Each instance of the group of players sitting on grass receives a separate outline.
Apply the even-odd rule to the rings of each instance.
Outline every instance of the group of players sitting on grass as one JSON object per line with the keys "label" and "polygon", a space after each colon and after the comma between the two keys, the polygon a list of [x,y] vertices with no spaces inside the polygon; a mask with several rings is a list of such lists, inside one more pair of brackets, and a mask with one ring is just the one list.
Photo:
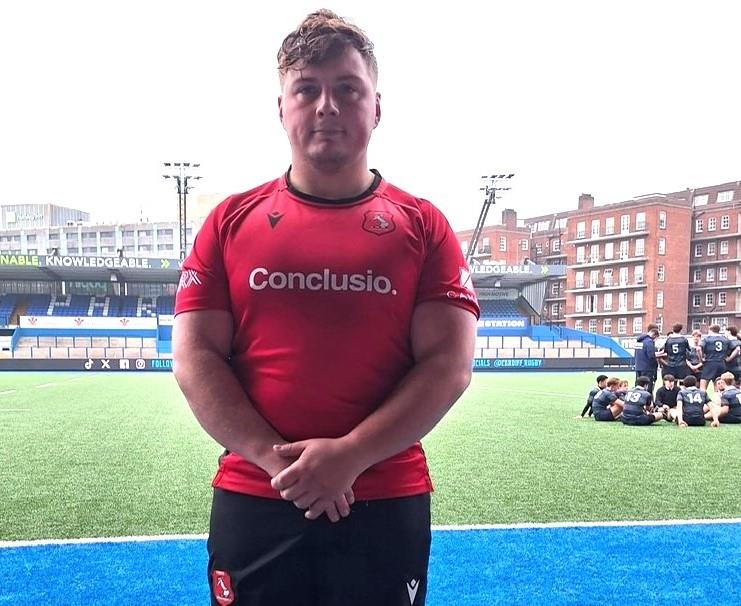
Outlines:
{"label": "group of players sitting on grass", "polygon": [[[630,389],[628,381],[601,375],[597,377],[597,387],[591,390],[581,416],[592,415],[596,421],[621,421],[627,425],[648,425],[663,419],[677,424],[681,427],[705,425],[708,420],[713,428],[723,423],[741,423],[741,391],[738,386],[741,375],[741,344],[736,327],[727,327],[725,335],[720,334],[720,326],[711,325],[709,334],[703,338],[699,331],[694,331],[690,339],[681,335],[683,325],[675,323],[661,348],[656,349],[652,344],[659,335],[655,325],[649,325],[649,331],[644,337],[644,347],[662,368],[663,385],[653,394],[653,384],[657,374],[649,367],[636,378],[635,386]],[[706,387],[711,382],[715,388],[713,398],[708,395]]]}

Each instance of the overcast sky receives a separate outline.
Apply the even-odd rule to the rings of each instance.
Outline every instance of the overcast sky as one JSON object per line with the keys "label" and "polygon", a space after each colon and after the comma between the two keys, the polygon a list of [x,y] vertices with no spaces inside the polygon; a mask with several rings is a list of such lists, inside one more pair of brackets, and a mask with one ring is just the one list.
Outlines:
{"label": "overcast sky", "polygon": [[82,208],[105,220],[135,218],[143,205],[147,218],[177,218],[175,187],[161,178],[163,161],[201,162],[200,193],[228,193],[245,190],[279,175],[289,165],[289,147],[277,117],[278,85],[275,56],[281,41],[307,13],[325,5],[364,28],[376,44],[383,117],[370,145],[370,164],[395,184],[440,206],[456,229],[472,228],[481,207],[480,175],[502,172],[516,172],[511,188],[492,215],[498,223],[501,207],[515,208],[521,217],[574,208],[580,192],[592,192],[598,204],[620,201],[641,194],[741,180],[741,42],[739,2],[632,1],[492,2],[461,0],[449,2],[343,0],[334,2],[268,1],[23,1],[5,1],[0,12],[0,203],[50,202]]}

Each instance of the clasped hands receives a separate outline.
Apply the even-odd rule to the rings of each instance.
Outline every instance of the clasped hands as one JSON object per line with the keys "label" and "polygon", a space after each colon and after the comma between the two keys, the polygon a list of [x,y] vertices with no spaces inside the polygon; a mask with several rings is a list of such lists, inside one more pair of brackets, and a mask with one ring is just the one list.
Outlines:
{"label": "clasped hands", "polygon": [[350,514],[350,507],[355,501],[352,485],[358,476],[363,470],[340,439],[316,438],[285,444],[273,445],[273,453],[286,460],[293,460],[272,478],[271,486],[278,491],[284,500],[292,501],[296,507],[305,510],[306,519],[314,520],[325,514],[333,523]]}

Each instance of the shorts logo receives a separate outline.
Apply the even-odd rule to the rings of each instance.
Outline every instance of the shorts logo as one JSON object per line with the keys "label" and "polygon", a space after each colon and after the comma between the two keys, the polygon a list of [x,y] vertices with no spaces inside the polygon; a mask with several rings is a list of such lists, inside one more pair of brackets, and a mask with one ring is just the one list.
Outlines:
{"label": "shorts logo", "polygon": [[393,232],[395,229],[395,225],[393,216],[390,212],[370,210],[365,212],[364,216],[363,227],[364,230],[379,236],[384,234]]}
{"label": "shorts logo", "polygon": [[196,271],[192,270],[183,270],[181,274],[178,287],[178,291],[183,290],[193,285],[202,285],[201,281]]}
{"label": "shorts logo", "polygon": [[231,579],[229,573],[224,571],[214,570],[212,574],[213,588],[213,594],[216,601],[220,606],[228,606],[234,602],[235,596],[231,583]]}
{"label": "shorts logo", "polygon": [[420,581],[416,579],[412,579],[412,580],[406,583],[406,586],[411,606],[413,606],[416,598],[417,592],[419,588]]}

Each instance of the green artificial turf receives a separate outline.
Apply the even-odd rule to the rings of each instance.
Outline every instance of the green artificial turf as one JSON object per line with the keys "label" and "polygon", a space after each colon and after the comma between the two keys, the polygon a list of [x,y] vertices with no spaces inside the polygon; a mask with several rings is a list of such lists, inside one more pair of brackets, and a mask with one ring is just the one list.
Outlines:
{"label": "green artificial turf", "polygon": [[[611,520],[717,518],[741,517],[741,427],[679,429],[664,422],[650,427],[625,427],[621,424],[576,420],[595,375],[583,373],[551,374],[533,373],[477,373],[469,390],[438,427],[424,441],[436,490],[433,499],[434,524],[469,524]],[[0,540],[140,535],[206,532],[212,476],[220,449],[196,424],[170,373],[0,373]]]}

